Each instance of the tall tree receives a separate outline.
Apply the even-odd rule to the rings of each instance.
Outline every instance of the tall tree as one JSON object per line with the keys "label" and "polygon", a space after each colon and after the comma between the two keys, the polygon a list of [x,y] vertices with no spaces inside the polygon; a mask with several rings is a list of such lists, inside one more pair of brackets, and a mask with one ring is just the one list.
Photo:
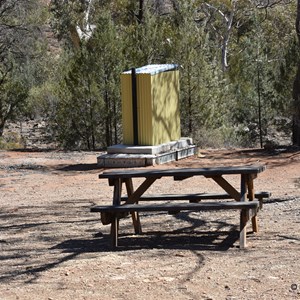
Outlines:
{"label": "tall tree", "polygon": [[196,1],[184,1],[177,4],[173,18],[174,22],[172,35],[170,36],[171,52],[171,57],[168,59],[181,65],[180,74],[181,74],[180,83],[181,89],[180,93],[181,103],[181,116],[182,134],[185,136],[192,136],[197,143],[203,137],[202,133],[208,130],[208,128],[214,129],[221,126],[225,119],[224,108],[226,107],[223,105],[226,93],[224,89],[224,79],[221,68],[221,64],[216,58],[217,53],[212,42],[208,28],[205,22],[206,15],[199,15]]}
{"label": "tall tree", "polygon": [[[300,146],[300,61],[298,67],[298,68],[294,83],[293,90],[294,107],[293,122],[293,144],[296,145]],[[300,0],[298,0],[297,2],[297,6],[296,27],[296,32],[298,37],[299,45],[300,48]]]}
{"label": "tall tree", "polygon": [[116,25],[112,19],[111,13],[106,10],[99,10],[94,17],[96,28],[92,36],[87,40],[81,40],[80,46],[75,52],[68,55],[62,63],[66,66],[64,75],[60,84],[59,93],[59,100],[56,121],[58,125],[58,133],[59,139],[62,145],[67,148],[83,148],[91,150],[101,147],[106,147],[120,142],[120,128],[119,130],[120,112],[119,77],[124,67],[122,55],[124,46],[116,29]]}
{"label": "tall tree", "polygon": [[14,117],[24,105],[27,98],[30,85],[30,62],[36,58],[42,37],[37,23],[40,19],[39,13],[41,13],[40,5],[39,1],[33,0],[2,0],[0,3],[0,137],[2,136],[4,127],[6,122]]}

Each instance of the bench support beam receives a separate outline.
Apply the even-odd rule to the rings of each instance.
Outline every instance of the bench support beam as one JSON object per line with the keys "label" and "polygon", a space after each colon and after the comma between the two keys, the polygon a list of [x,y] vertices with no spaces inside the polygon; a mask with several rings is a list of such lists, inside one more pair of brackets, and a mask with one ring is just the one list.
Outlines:
{"label": "bench support beam", "polygon": [[[141,234],[142,232],[141,224],[138,212],[133,211],[132,213],[131,211],[131,215],[133,223],[135,234]],[[125,179],[125,183],[127,191],[129,198],[132,197],[132,196],[134,192],[133,184],[131,179]]]}
{"label": "bench support beam", "polygon": [[234,199],[237,201],[240,201],[241,196],[239,192],[227,181],[221,176],[212,176],[211,178],[220,186]]}

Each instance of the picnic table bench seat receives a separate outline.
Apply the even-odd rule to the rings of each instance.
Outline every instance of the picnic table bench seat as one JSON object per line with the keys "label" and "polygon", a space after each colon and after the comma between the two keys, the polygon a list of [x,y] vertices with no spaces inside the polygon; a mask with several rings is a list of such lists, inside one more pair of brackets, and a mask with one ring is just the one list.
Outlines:
{"label": "picnic table bench seat", "polygon": [[260,203],[257,199],[252,201],[242,202],[220,202],[182,203],[174,203],[142,204],[132,204],[97,206],[90,207],[91,212],[96,212],[101,213],[101,222],[105,225],[112,223],[111,235],[112,245],[118,245],[118,219],[126,216],[130,213],[139,212],[160,212],[165,211],[171,214],[176,214],[182,211],[202,211],[225,210],[240,210],[240,233],[246,226],[248,221],[256,215],[260,207]]}
{"label": "picnic table bench seat", "polygon": [[[187,200],[191,203],[196,203],[202,200],[223,200],[230,199],[233,197],[227,193],[198,193],[196,194],[160,194],[142,195],[139,200],[140,201],[173,201]],[[259,200],[260,208],[262,208],[263,203],[263,199],[268,198],[270,198],[271,194],[272,193],[265,191],[261,191],[263,192],[256,192],[254,195],[255,199]],[[123,196],[125,197],[121,197],[121,201],[123,201],[123,202],[128,200],[128,196]]]}
{"label": "picnic table bench seat", "polygon": [[103,212],[115,214],[125,212],[134,212],[160,211],[164,211],[169,212],[173,211],[177,212],[184,211],[192,211],[211,210],[234,209],[259,209],[259,201],[253,200],[254,201],[240,202],[212,202],[190,203],[175,203],[141,204],[135,205],[137,204],[112,205],[99,206],[99,205],[91,207],[91,212]]}

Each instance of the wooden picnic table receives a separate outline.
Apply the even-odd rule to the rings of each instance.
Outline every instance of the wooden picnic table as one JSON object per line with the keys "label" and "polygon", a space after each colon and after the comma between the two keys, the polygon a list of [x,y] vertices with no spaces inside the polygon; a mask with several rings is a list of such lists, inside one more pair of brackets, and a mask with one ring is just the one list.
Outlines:
{"label": "wooden picnic table", "polygon": [[[100,206],[95,206],[91,208],[91,212],[101,212],[101,220],[103,224],[111,224],[111,230],[112,246],[117,248],[118,242],[118,237],[119,219],[131,213],[135,234],[142,233],[139,212],[146,211],[167,211],[172,213],[176,213],[180,211],[193,211],[210,210],[233,209],[240,210],[240,248],[246,248],[246,227],[247,223],[251,218],[253,231],[258,233],[257,212],[261,206],[262,198],[270,196],[269,192],[255,193],[254,188],[254,180],[258,174],[265,170],[265,165],[247,165],[245,166],[216,167],[204,168],[185,168],[163,169],[147,170],[149,169],[137,170],[128,169],[124,170],[106,171],[99,175],[99,179],[108,179],[109,185],[114,187],[113,194],[112,205]],[[225,194],[208,193],[186,194],[164,194],[154,195],[145,193],[155,181],[168,177],[173,177],[174,181],[183,180],[195,176],[203,176],[211,179],[224,190]],[[240,188],[236,189],[224,176],[228,175],[235,175],[240,176],[239,183]],[[144,181],[134,190],[133,183],[133,178],[144,178]],[[122,196],[122,187],[124,183],[126,187],[127,196]],[[208,202],[200,200],[214,200],[219,199],[228,200],[225,202],[214,201]],[[153,202],[162,200],[166,200],[167,202],[157,204]],[[175,200],[187,200],[190,202],[179,202]]]}

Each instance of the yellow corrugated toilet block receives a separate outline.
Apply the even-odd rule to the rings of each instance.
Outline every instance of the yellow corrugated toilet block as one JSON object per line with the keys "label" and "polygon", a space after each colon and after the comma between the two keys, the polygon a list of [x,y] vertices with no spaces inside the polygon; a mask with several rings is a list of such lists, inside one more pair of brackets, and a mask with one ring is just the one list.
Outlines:
{"label": "yellow corrugated toilet block", "polygon": [[[179,73],[177,65],[169,64],[163,65],[149,65],[136,69],[137,101],[138,129],[138,145],[148,146],[152,146],[161,144],[180,139],[180,123],[179,100]],[[123,144],[133,145],[134,141],[133,122],[132,95],[132,80],[131,71],[122,72],[121,77],[122,115],[123,129]]]}

